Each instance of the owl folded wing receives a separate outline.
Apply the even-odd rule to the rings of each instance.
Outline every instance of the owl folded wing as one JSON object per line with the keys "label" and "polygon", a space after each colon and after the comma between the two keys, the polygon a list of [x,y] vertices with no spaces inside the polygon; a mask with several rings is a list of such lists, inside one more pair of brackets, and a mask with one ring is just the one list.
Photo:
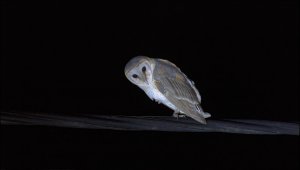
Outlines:
{"label": "owl folded wing", "polygon": [[172,104],[176,106],[179,111],[182,112],[188,116],[203,124],[206,124],[206,121],[203,115],[201,115],[202,109],[196,93],[193,88],[187,80],[183,78],[177,79],[179,78],[169,77],[164,76],[159,78],[154,81],[158,89]]}

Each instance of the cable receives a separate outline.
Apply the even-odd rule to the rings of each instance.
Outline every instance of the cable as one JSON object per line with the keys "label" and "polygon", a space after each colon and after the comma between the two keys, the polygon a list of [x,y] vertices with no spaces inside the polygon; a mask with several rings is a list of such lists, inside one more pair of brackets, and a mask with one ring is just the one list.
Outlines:
{"label": "cable", "polygon": [[212,132],[231,133],[244,134],[267,135],[299,135],[299,122],[283,122],[263,120],[230,119],[219,120],[209,119],[207,121],[207,125],[203,125],[189,118],[181,118],[177,119],[171,116],[112,116],[106,115],[84,114],[74,114],[70,115],[64,114],[42,113],[25,113],[7,112],[1,111],[1,125],[20,125],[49,126],[73,128],[102,129],[116,130],[133,131],[156,131],[179,132]]}

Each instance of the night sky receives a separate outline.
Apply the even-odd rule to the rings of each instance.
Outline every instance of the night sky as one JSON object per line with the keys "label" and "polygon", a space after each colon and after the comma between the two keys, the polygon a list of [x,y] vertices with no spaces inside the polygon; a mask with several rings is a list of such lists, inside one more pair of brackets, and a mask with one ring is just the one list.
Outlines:
{"label": "night sky", "polygon": [[[258,119],[282,121],[298,121],[298,84],[299,8],[297,2],[279,1],[268,3],[261,1],[216,1],[192,3],[151,1],[147,2],[114,2],[108,3],[100,2],[72,1],[68,2],[56,1],[2,1],[1,6],[1,111],[66,113],[70,114],[81,113],[112,115],[156,115],[171,116],[173,111],[150,100],[144,92],[128,81],[124,74],[125,64],[133,57],[139,55],[166,59],[177,65],[188,77],[194,81],[202,97],[202,105],[205,111],[211,113],[213,119],[231,118],[236,119]],[[102,164],[114,159],[118,161],[126,159],[129,167],[133,166],[130,162],[140,162],[142,167],[152,167],[150,162],[170,164],[188,165],[199,168],[218,166],[232,168],[245,169],[247,162],[253,167],[297,169],[299,163],[295,162],[299,155],[296,137],[238,136],[240,135],[175,133],[95,131],[36,127],[3,127],[2,133],[5,140],[1,147],[1,156],[6,167],[10,167],[16,163],[29,167],[56,167],[73,165],[81,161],[86,165]]]}

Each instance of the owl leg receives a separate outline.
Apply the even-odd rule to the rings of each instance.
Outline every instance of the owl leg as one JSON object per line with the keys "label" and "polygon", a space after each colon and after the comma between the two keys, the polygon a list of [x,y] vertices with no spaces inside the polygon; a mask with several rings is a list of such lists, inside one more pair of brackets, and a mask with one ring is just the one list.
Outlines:
{"label": "owl leg", "polygon": [[178,119],[179,115],[179,112],[178,111],[174,111],[173,115],[172,116]]}

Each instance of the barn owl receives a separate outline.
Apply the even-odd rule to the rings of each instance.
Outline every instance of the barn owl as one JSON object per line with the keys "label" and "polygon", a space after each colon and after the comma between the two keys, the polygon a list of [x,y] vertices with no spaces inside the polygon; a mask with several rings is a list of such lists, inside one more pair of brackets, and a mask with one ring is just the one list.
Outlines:
{"label": "barn owl", "polygon": [[155,58],[151,58],[144,56],[138,56],[133,58],[126,64],[124,72],[128,80],[142,89],[148,96],[151,100],[155,100],[156,102],[161,103],[174,110],[173,116],[178,118],[180,116],[188,116],[201,123],[206,124],[205,118],[212,116],[208,113],[204,112],[200,105],[201,101],[201,97],[198,91],[195,86],[193,81],[189,80],[185,74],[174,64],[166,60]]}

